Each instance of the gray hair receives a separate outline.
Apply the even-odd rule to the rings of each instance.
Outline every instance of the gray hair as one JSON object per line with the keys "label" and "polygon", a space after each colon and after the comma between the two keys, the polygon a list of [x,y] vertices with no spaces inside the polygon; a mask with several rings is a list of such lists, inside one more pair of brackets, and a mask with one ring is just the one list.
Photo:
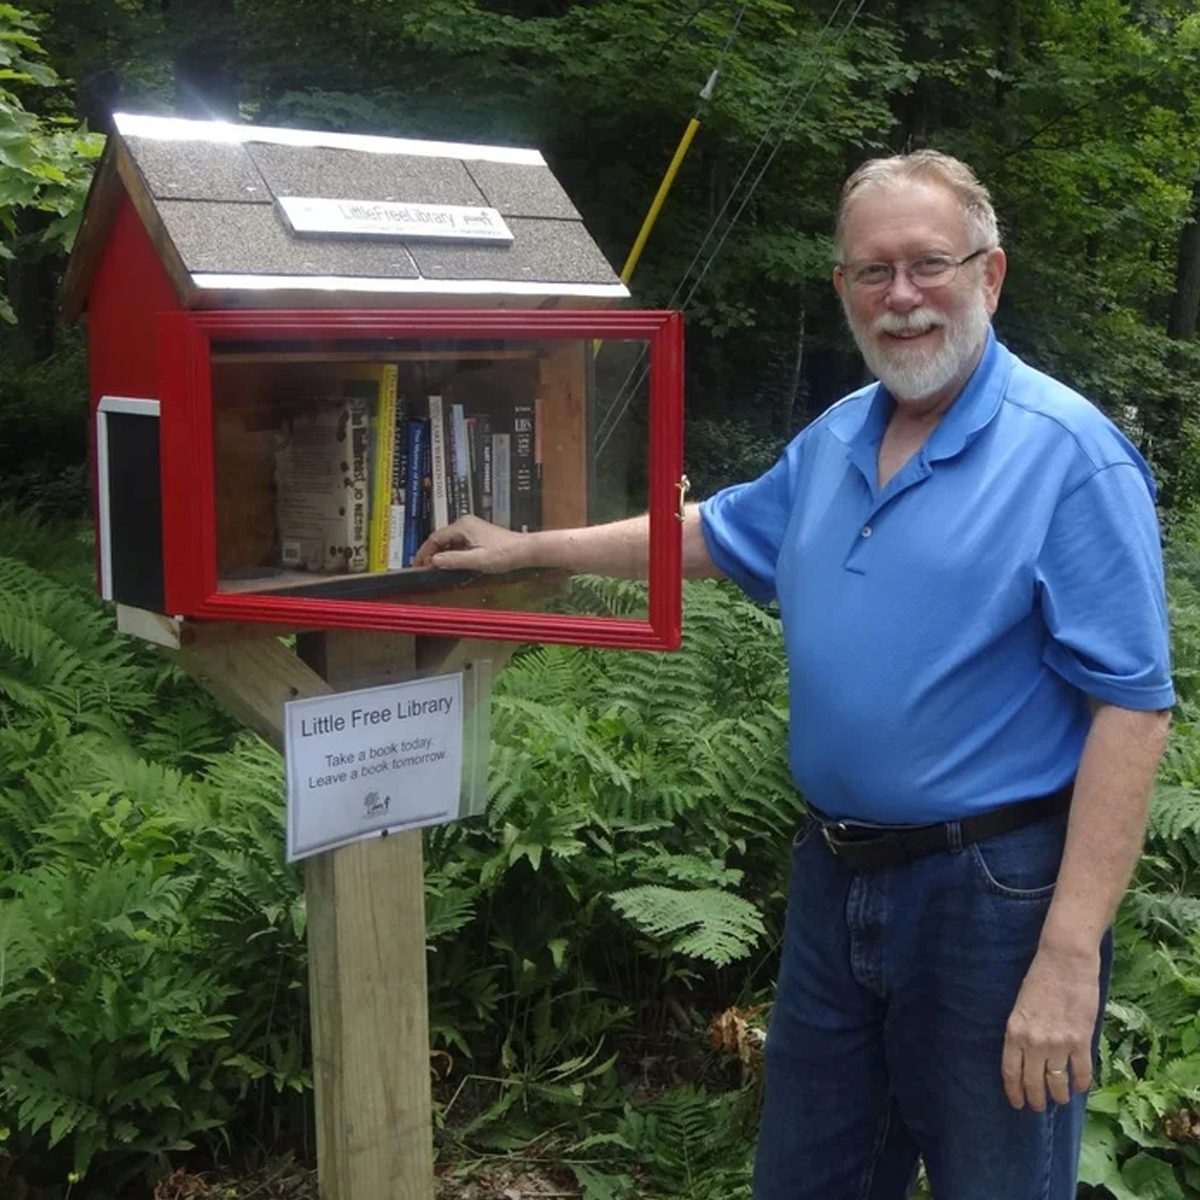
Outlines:
{"label": "gray hair", "polygon": [[999,245],[998,223],[989,192],[968,165],[957,159],[935,150],[923,149],[908,154],[869,160],[856,169],[845,182],[841,194],[834,239],[835,252],[840,258],[843,241],[845,220],[850,201],[863,187],[906,180],[911,180],[939,185],[950,191],[958,201],[969,231],[983,248],[994,249]]}

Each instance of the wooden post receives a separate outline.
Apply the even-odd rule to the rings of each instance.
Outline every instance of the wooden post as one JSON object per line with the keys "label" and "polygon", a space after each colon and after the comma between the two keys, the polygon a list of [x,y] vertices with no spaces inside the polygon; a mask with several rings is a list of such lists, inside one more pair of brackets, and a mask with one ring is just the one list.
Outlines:
{"label": "wooden post", "polygon": [[[433,1173],[422,846],[420,830],[411,830],[315,856],[305,866],[319,1181],[323,1200],[433,1200]],[[336,691],[391,681],[416,663],[413,637],[339,630],[303,637],[300,648]]]}
{"label": "wooden post", "polygon": [[[421,832],[412,830],[323,853],[307,861],[305,873],[319,1185],[323,1200],[432,1200],[434,1188]],[[163,646],[227,709],[277,745],[283,744],[283,704],[288,700],[389,682],[404,676],[417,661],[413,637],[342,630],[298,635],[299,658],[273,632],[245,627],[231,640],[229,627],[200,626],[125,610],[124,627]]]}

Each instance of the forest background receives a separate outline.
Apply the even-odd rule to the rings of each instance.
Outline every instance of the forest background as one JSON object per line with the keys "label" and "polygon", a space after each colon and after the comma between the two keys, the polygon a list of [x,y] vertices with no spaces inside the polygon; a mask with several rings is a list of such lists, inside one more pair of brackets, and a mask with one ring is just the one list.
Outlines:
{"label": "forest background", "polygon": [[[302,886],[282,862],[280,762],[146,649],[120,640],[91,594],[83,334],[56,319],[56,288],[112,110],[157,112],[380,134],[538,146],[613,263],[620,264],[706,78],[719,61],[721,79],[632,286],[638,306],[683,306],[688,320],[687,465],[699,496],[766,467],[787,439],[863,376],[829,286],[831,218],[842,178],[864,157],[928,144],[966,158],[993,191],[1011,267],[996,326],[1010,347],[1102,404],[1149,457],[1157,474],[1168,547],[1179,706],[1143,861],[1118,923],[1118,961],[1082,1170],[1086,1195],[1145,1200],[1200,1198],[1200,459],[1200,16],[1184,0],[871,0],[813,3],[754,0],[32,0],[0,8],[0,961],[0,1193],[15,1200],[136,1196],[309,1195],[312,1153]],[[495,703],[491,801],[486,819],[427,837],[430,979],[441,1186],[445,1195],[574,1194],[590,1200],[747,1197],[758,1053],[780,930],[790,834],[800,810],[781,755],[786,699],[775,618],[716,584],[688,588],[686,649],[673,657],[530,648],[504,672]],[[620,612],[639,603],[636,585],[584,581],[588,601]]]}

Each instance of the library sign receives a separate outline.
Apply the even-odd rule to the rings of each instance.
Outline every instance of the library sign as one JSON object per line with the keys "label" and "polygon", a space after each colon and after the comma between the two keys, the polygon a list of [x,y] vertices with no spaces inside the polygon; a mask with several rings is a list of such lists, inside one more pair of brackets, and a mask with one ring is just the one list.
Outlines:
{"label": "library sign", "polygon": [[463,754],[463,675],[456,674],[290,702],[285,705],[285,751],[287,778],[287,856],[289,862],[373,836],[399,830],[447,822],[460,816]]}
{"label": "library sign", "polygon": [[279,197],[278,203],[293,231],[298,234],[317,234],[383,236],[511,243],[514,238],[497,209],[484,207],[386,202],[365,200],[292,197]]}

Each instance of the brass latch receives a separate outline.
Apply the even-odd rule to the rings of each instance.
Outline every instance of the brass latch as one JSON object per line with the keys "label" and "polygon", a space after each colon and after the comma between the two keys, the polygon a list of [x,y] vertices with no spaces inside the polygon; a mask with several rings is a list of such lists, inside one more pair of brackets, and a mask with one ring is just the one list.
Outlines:
{"label": "brass latch", "polygon": [[690,489],[690,482],[685,473],[676,485],[679,495],[676,519],[682,523],[685,519],[685,507],[686,497]]}

